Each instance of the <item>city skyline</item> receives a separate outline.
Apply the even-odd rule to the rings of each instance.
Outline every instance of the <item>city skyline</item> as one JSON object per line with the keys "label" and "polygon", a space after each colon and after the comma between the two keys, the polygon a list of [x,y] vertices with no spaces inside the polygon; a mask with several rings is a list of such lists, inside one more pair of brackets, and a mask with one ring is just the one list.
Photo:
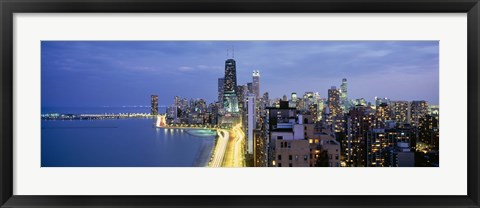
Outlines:
{"label": "city skyline", "polygon": [[[174,166],[219,167],[439,167],[439,107],[432,100],[438,99],[438,42],[324,42],[320,41],[274,42],[178,42],[152,42],[152,50],[146,50],[142,42],[108,42],[98,43],[86,42],[61,52],[68,45],[77,43],[41,43],[45,53],[42,57],[45,70],[42,76],[42,108],[57,98],[56,104],[81,104],[83,108],[95,103],[110,105],[136,101],[135,97],[158,89],[149,95],[150,109],[134,109],[141,112],[130,112],[124,109],[110,114],[110,108],[95,112],[78,113],[73,107],[65,112],[58,107],[56,111],[41,113],[42,124],[53,130],[42,130],[46,152],[42,151],[47,158],[41,162],[47,166],[62,166],[68,164],[75,166]],[[89,143],[113,138],[125,140],[114,150],[96,152],[104,161],[99,163],[88,156],[78,157],[79,153],[68,153],[99,146]],[[111,154],[128,147],[140,152],[147,150],[150,144],[158,147],[145,153],[151,160],[134,159],[136,154],[126,157],[128,163]],[[223,71],[206,62],[219,58],[201,50],[219,51],[218,44],[226,47]],[[65,127],[74,129],[69,134],[82,135],[80,139],[65,143],[59,140]],[[242,59],[235,55],[235,44],[248,55]],[[56,74],[48,73],[59,68],[50,69],[56,64],[63,71]],[[63,155],[74,160],[60,160],[54,155]],[[274,51],[273,56],[258,54],[262,50],[269,52]],[[66,152],[54,151],[69,147],[74,149]],[[181,66],[175,71],[165,69],[176,65]],[[166,148],[180,148],[170,153],[165,152]],[[89,52],[80,58],[67,57]],[[168,106],[164,111],[159,109],[159,103]],[[140,134],[145,134],[145,140],[137,141]],[[97,138],[83,143],[81,138]],[[258,68],[248,72],[242,68]],[[330,64],[335,70],[326,70]],[[175,137],[176,144],[168,142]],[[147,64],[160,64],[153,68]],[[194,67],[185,64],[201,64]],[[249,64],[260,67],[244,67]],[[65,119],[73,122],[64,124]],[[321,92],[324,87],[328,93]],[[53,87],[64,82],[62,86]],[[190,140],[197,137],[198,141]]]}
{"label": "city skyline", "polygon": [[[300,96],[307,92],[319,92],[322,98],[326,98],[328,89],[332,86],[340,87],[343,78],[347,78],[349,87],[349,99],[363,98],[372,103],[375,96],[387,97],[393,100],[425,100],[434,105],[438,105],[439,88],[438,83],[438,41],[209,41],[101,41],[42,41],[42,106],[103,106],[148,105],[149,101],[146,97],[155,94],[159,96],[159,104],[168,106],[175,96],[190,98],[205,98],[209,104],[218,100],[217,88],[218,78],[224,77],[224,60],[234,57],[237,64],[237,84],[242,85],[252,81],[252,72],[259,69],[261,76],[261,94],[269,92],[271,98],[280,98],[293,92]],[[232,45],[236,50],[233,55]]]}

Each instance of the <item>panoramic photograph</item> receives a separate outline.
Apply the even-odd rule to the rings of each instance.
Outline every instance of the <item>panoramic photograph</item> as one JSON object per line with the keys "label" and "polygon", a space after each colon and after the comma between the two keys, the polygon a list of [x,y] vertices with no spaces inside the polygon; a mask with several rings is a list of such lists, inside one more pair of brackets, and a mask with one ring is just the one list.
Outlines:
{"label": "panoramic photograph", "polygon": [[439,41],[231,41],[41,41],[41,167],[297,167],[439,167]]}

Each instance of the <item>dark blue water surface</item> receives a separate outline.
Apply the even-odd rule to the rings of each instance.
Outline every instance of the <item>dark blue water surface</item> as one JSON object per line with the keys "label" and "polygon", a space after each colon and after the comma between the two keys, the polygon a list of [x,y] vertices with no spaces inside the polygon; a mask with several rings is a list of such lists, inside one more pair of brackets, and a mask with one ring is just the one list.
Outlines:
{"label": "dark blue water surface", "polygon": [[203,166],[207,164],[213,148],[215,136],[195,136],[182,129],[168,129],[154,128],[154,119],[117,119],[113,120],[42,120],[41,143],[41,167],[182,167]]}

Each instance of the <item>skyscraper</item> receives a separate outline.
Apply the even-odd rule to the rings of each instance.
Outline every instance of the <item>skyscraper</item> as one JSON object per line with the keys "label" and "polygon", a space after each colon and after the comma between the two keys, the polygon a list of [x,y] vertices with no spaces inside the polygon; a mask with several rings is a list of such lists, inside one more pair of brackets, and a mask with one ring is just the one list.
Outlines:
{"label": "skyscraper", "polygon": [[248,93],[252,93],[253,95],[253,84],[254,83],[251,82],[247,83],[247,89]]}
{"label": "skyscraper", "polygon": [[[174,117],[175,119],[178,118],[178,113],[180,105],[180,98],[179,96],[175,96],[174,99]],[[182,110],[184,110],[183,107]]]}
{"label": "skyscraper", "polygon": [[389,99],[385,97],[386,98],[381,98],[375,97],[375,106],[380,106],[378,105],[385,104],[390,105],[391,103],[390,99]]}
{"label": "skyscraper", "polygon": [[223,102],[225,110],[228,113],[238,113],[239,109],[238,108],[238,99],[236,94],[235,89],[237,85],[236,72],[236,63],[234,59],[227,59],[225,62],[225,68],[224,87]]}
{"label": "skyscraper", "polygon": [[343,114],[340,97],[340,91],[334,86],[332,86],[332,88],[328,90],[328,104],[329,114],[327,120],[328,123],[332,125],[331,127],[333,127],[332,130],[336,131],[334,132],[339,132],[343,130]]}
{"label": "skyscraper", "polygon": [[258,100],[259,96],[260,98],[260,72],[258,70],[254,70],[253,73],[253,82],[252,86],[253,84],[252,90]]}
{"label": "skyscraper", "polygon": [[337,116],[341,114],[340,97],[340,93],[338,89],[337,90],[335,86],[332,86],[331,89],[328,90],[328,106],[331,112],[330,113],[333,117]]}
{"label": "skyscraper", "polygon": [[424,117],[428,114],[428,103],[425,101],[412,101],[411,104],[411,122],[413,125],[413,126],[417,127],[419,123],[419,120]]}
{"label": "skyscraper", "polygon": [[385,128],[386,122],[392,119],[393,115],[393,111],[391,106],[385,103],[381,103],[380,105],[376,107],[375,114],[376,118],[377,116],[376,122],[379,122],[377,127]]}
{"label": "skyscraper", "polygon": [[361,167],[366,166],[366,142],[365,137],[367,132],[371,129],[374,116],[368,114],[368,107],[359,105],[352,107],[347,115],[346,123],[347,129],[346,139],[342,141],[344,148],[345,146],[346,165],[348,166]]}
{"label": "skyscraper", "polygon": [[341,90],[341,94],[340,96],[342,107],[345,113],[346,112],[347,112],[350,106],[349,106],[347,90],[347,79],[345,78],[342,79]]}
{"label": "skyscraper", "polygon": [[297,96],[296,92],[292,92],[291,95],[291,100],[295,102],[297,101]]}
{"label": "skyscraper", "polygon": [[151,115],[158,115],[158,95],[151,95]]}
{"label": "skyscraper", "polygon": [[254,130],[256,126],[256,122],[255,107],[256,109],[255,102],[255,95],[248,95],[247,100],[248,106],[247,104],[248,111],[247,109],[248,115],[248,129],[247,136],[248,134],[247,147],[247,153],[249,154],[253,154],[254,148],[253,144],[254,142]]}
{"label": "skyscraper", "polygon": [[223,106],[223,99],[224,89],[224,85],[225,79],[223,78],[218,78],[218,98],[219,104],[220,102]]}
{"label": "skyscraper", "polygon": [[393,104],[393,109],[394,119],[398,126],[403,128],[405,124],[411,123],[410,122],[410,111],[409,102],[407,101],[395,101]]}
{"label": "skyscraper", "polygon": [[419,138],[420,134],[420,130],[422,129],[419,128],[420,124],[420,121],[428,115],[428,104],[427,102],[422,100],[423,101],[412,101],[411,104],[410,108],[412,109],[410,111],[411,115],[411,124],[413,128],[413,133],[417,141]]}
{"label": "skyscraper", "polygon": [[237,96],[238,106],[239,112],[243,112],[241,111],[246,110],[246,104],[245,104],[247,97],[250,93],[248,90],[248,85],[239,85],[237,86],[236,87],[235,93]]}
{"label": "skyscraper", "polygon": [[236,70],[236,63],[234,59],[227,59],[225,62],[225,68],[224,87],[224,91],[227,92],[234,92],[237,85]]}
{"label": "skyscraper", "polygon": [[266,91],[263,95],[263,99],[266,101],[269,101],[269,93],[267,92]]}

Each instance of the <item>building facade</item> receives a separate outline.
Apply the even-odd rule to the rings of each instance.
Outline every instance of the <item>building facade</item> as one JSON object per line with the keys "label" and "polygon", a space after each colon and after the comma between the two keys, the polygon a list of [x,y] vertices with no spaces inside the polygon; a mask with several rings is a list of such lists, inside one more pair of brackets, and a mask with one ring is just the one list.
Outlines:
{"label": "building facade", "polygon": [[238,100],[236,92],[237,83],[236,70],[236,63],[234,59],[227,59],[225,62],[225,70],[224,85],[224,89],[223,102],[225,110],[228,113],[238,113],[239,111],[238,104]]}
{"label": "building facade", "polygon": [[157,115],[159,114],[158,107],[158,95],[151,95],[151,115]]}
{"label": "building facade", "polygon": [[260,74],[259,70],[254,70],[253,73],[252,91],[252,92],[255,96],[256,99],[260,98]]}
{"label": "building facade", "polygon": [[252,95],[247,96],[247,118],[248,122],[247,133],[247,153],[249,154],[253,154],[254,150],[254,131],[256,128],[256,100],[255,95],[250,94]]}
{"label": "building facade", "polygon": [[222,76],[222,78],[218,78],[218,98],[219,104],[220,102],[223,106],[223,100],[224,88],[224,84],[225,80]]}

